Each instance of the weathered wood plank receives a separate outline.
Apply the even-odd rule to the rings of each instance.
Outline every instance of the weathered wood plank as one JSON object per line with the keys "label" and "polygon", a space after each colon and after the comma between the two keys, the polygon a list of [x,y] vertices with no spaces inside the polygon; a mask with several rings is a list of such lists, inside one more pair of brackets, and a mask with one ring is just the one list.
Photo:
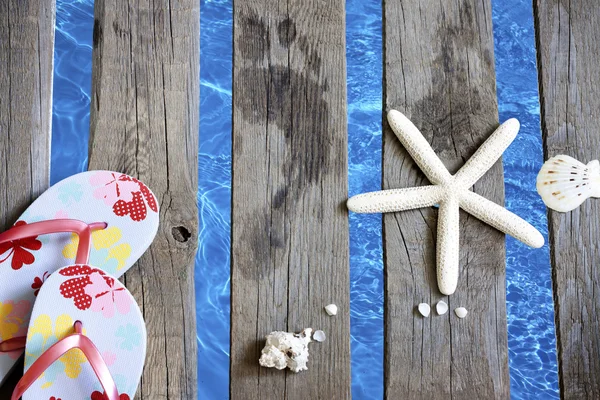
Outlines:
{"label": "weathered wood plank", "polygon": [[[600,3],[594,0],[572,1],[536,1],[534,2],[539,68],[542,128],[544,151],[547,158],[560,154],[570,155],[586,163],[599,158],[600,138],[600,70],[598,66],[600,59],[600,26],[597,19],[600,14]],[[549,234],[555,303],[560,391],[562,399],[600,399],[600,337],[598,333],[598,318],[600,310],[600,298],[596,295],[600,290],[600,255],[598,247],[600,240],[600,201],[589,200],[570,213],[560,213],[549,211]]]}
{"label": "weathered wood plank", "polygon": [[[55,0],[43,0],[32,2],[25,2],[17,0],[0,0],[0,231],[7,229],[33,200],[49,186],[50,145],[54,36]],[[23,370],[21,362],[11,377],[0,389],[0,398],[9,398],[16,383]]]}
{"label": "weathered wood plank", "polygon": [[[344,399],[350,397],[349,288],[348,223],[344,204],[347,197],[347,141],[345,35],[345,1],[251,0],[234,2],[233,147],[231,364],[231,399]],[[258,362],[265,337],[272,330],[299,331],[307,327],[324,330],[328,335],[326,346],[312,344],[308,371],[298,374],[260,368]],[[336,303],[342,312],[334,318],[328,317],[322,307],[331,302]]]}
{"label": "weathered wood plank", "polygon": [[0,152],[1,156],[0,169],[0,229],[4,230],[15,222],[15,220],[33,200],[49,186],[49,164],[53,65],[55,0],[45,0],[37,2],[24,2],[16,0],[1,0],[0,5]]}
{"label": "weathered wood plank", "polygon": [[148,328],[148,353],[141,386],[136,397],[146,399],[197,399],[196,376],[197,354],[193,273],[198,231],[197,190],[199,107],[199,4],[197,0],[157,1],[96,0],[93,48],[93,70],[89,168],[117,170],[140,178],[157,194],[161,210],[161,225],[153,245],[125,277],[126,284],[140,304]]}
{"label": "weathered wood plank", "polygon": [[[504,235],[461,211],[460,279],[456,293],[449,297],[442,296],[437,288],[435,266],[436,208],[384,215],[384,240],[386,279],[385,340],[385,391],[387,399],[505,399],[509,397],[505,292],[505,248]],[[498,120],[495,80],[490,0],[475,2],[464,0],[421,2],[417,0],[385,0],[385,110],[395,108],[406,114],[424,134],[451,173],[455,173],[497,126]],[[383,173],[383,188],[407,187],[428,184],[426,179],[385,122]],[[503,205],[503,180],[502,165],[500,161],[474,186],[474,191]],[[417,304],[424,302],[434,305],[442,299],[450,305],[449,314],[422,319],[415,311]],[[464,321],[457,318],[452,310],[460,306],[466,307],[470,313]]]}

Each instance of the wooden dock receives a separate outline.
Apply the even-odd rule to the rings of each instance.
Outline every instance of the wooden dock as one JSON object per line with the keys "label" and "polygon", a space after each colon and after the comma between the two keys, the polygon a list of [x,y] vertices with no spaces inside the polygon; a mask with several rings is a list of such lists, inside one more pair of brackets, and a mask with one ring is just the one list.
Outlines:
{"label": "wooden dock", "polygon": [[[344,0],[250,0],[234,2],[231,365],[230,395],[234,400],[302,399],[347,399],[351,397],[347,183],[347,122]],[[162,223],[155,243],[123,280],[141,305],[148,327],[148,354],[138,399],[197,399],[196,333],[193,271],[198,231],[196,196],[198,159],[199,60],[199,1],[191,0],[167,1],[95,0],[89,169],[114,169],[140,178],[152,188],[160,200]],[[436,208],[384,215],[385,287],[385,399],[506,399],[510,398],[505,293],[505,252],[503,235],[462,212],[461,277],[455,296],[440,295],[434,278]],[[450,171],[456,172],[498,124],[491,10],[491,0],[424,2],[413,0],[384,0],[384,109],[399,108],[417,124]],[[6,229],[49,184],[53,53],[55,0],[32,2],[0,0],[0,229]],[[575,2],[534,0],[543,138],[546,157],[564,152],[586,162],[600,158],[600,40],[600,4],[593,0]],[[568,214],[549,212],[551,256],[555,302],[561,399],[600,399],[600,336],[598,332],[600,265],[600,201],[590,201]],[[266,334],[273,330],[297,331],[315,326],[328,332],[327,348],[312,352],[309,371],[297,374],[260,368],[257,362]],[[383,188],[394,188],[428,184],[426,179],[396,139],[383,118]],[[451,307],[471,304],[469,318],[422,319],[413,312],[417,302],[435,303],[443,298]],[[505,198],[500,161],[475,186],[473,190],[501,204]],[[322,306],[334,302],[342,312],[335,318],[326,317]],[[18,376],[0,388],[0,398],[7,398]]]}
{"label": "wooden dock", "polygon": [[[124,281],[138,302],[147,324],[148,342],[146,365],[136,399],[197,399],[197,351],[194,291],[194,262],[197,245],[198,227],[197,195],[198,181],[199,77],[199,2],[194,0],[164,1],[146,4],[136,1],[96,0],[93,46],[93,73],[90,127],[89,169],[105,169],[119,171],[141,179],[153,189],[161,208],[161,225],[152,247],[125,276]],[[55,8],[54,0],[30,2],[0,0],[0,148],[2,160],[0,168],[0,224],[3,229],[9,227],[30,202],[49,186],[52,67]],[[0,399],[9,398],[18,375],[0,389]],[[15,176],[29,178],[15,180]]]}

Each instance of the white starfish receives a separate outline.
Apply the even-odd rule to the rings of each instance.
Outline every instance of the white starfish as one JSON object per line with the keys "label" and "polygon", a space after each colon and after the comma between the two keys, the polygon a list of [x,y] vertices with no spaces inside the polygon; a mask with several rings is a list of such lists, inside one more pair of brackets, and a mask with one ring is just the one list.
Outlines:
{"label": "white starfish", "polygon": [[393,130],[403,145],[433,185],[426,186],[387,190],[361,194],[350,198],[347,203],[349,210],[359,213],[375,213],[394,212],[433,206],[439,204],[437,235],[437,275],[439,290],[446,295],[454,293],[458,282],[459,258],[459,208],[488,224],[532,247],[538,248],[544,245],[543,236],[529,223],[501,206],[469,190],[500,157],[517,135],[520,125],[517,119],[510,119],[502,124],[482,145],[455,175],[451,175],[421,133],[407,117],[395,110],[388,112],[388,120]]}

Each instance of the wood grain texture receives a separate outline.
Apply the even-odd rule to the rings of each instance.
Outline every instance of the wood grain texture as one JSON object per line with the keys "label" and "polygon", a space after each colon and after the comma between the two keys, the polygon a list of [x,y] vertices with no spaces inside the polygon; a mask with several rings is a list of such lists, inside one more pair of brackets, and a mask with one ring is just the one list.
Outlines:
{"label": "wood grain texture", "polygon": [[[544,1],[536,0],[534,6],[537,41],[543,141],[546,158],[561,154],[569,155],[585,163],[599,158],[600,138],[600,70],[597,66],[600,62],[600,26],[597,19],[600,14],[600,3],[594,0],[572,1]],[[559,383],[562,399],[600,399],[600,337],[598,333],[600,308],[600,298],[596,295],[600,290],[600,254],[598,246],[600,239],[600,201],[591,199],[570,213],[549,212],[549,235],[553,278],[559,371]]]}
{"label": "wood grain texture", "polygon": [[[14,0],[0,0],[0,232],[12,225],[30,203],[49,186],[51,115],[55,11],[55,0],[28,1]],[[0,399],[9,398],[23,370],[23,364],[20,360],[13,373],[0,388]]]}
{"label": "wood grain texture", "polygon": [[194,258],[197,247],[198,223],[197,199],[199,106],[199,4],[197,0],[159,1],[96,0],[93,48],[93,66],[89,156],[89,168],[120,171],[139,178],[153,190],[159,200],[161,224],[156,238],[149,250],[125,276],[126,285],[140,304],[148,329],[148,352],[141,385],[136,398],[147,399],[197,399],[197,352],[194,289]]}
{"label": "wood grain texture", "polygon": [[54,39],[55,4],[53,0],[34,1],[0,0],[0,211],[0,230],[10,227],[29,204],[33,200],[49,186],[49,168]]}
{"label": "wood grain texture", "polygon": [[[284,399],[345,399],[350,397],[349,277],[347,197],[347,125],[346,102],[345,15],[344,0],[250,0],[234,2],[233,145],[231,363],[231,398],[247,400]],[[299,331],[308,327],[324,330],[328,336],[326,344],[310,344],[309,370],[298,374],[259,367],[258,360],[267,334],[274,330]],[[328,317],[322,307],[335,302],[341,311],[335,318]]]}
{"label": "wood grain texture", "polygon": [[[455,295],[443,297],[437,287],[435,269],[437,209],[432,208],[384,215],[384,262],[386,274],[385,299],[385,398],[393,399],[509,399],[505,281],[505,252],[504,235],[461,211],[460,216],[461,237],[459,282]],[[384,0],[385,35],[384,98],[386,111],[393,108],[405,113],[422,132],[451,173],[456,172],[498,125],[490,1],[459,0],[432,2],[413,0]],[[425,185],[429,183],[384,121],[383,185],[385,189]],[[499,160],[474,187],[474,191],[500,204],[504,201],[502,164]],[[424,320],[415,308],[421,301],[433,305],[442,299],[449,304],[450,311],[443,316],[432,315]],[[461,305],[470,311],[466,319],[458,319],[453,310]]]}

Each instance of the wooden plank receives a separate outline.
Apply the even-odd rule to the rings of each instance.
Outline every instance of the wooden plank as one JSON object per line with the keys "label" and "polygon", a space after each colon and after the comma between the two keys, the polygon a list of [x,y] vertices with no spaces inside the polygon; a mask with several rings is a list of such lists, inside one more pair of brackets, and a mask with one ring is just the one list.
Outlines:
{"label": "wooden plank", "polygon": [[[569,155],[585,163],[599,158],[600,136],[600,121],[598,117],[600,110],[600,71],[597,66],[600,61],[600,28],[597,17],[600,13],[600,4],[595,0],[569,1],[537,1],[534,5],[539,66],[542,130],[546,158],[561,154]],[[549,211],[549,232],[555,304],[560,391],[562,399],[600,399],[600,337],[598,333],[598,319],[600,308],[600,298],[594,294],[600,291],[600,255],[598,247],[600,240],[600,201],[589,200],[570,213],[560,213]]]}
{"label": "wooden plank", "polygon": [[[25,2],[18,0],[0,0],[0,232],[12,225],[30,203],[49,186],[50,148],[50,136],[51,118],[55,7],[55,0],[42,0],[34,2]],[[23,370],[22,362],[16,368],[11,378],[0,387],[0,398],[9,398],[16,383]]]}
{"label": "wooden plank", "polygon": [[[442,296],[437,287],[435,269],[435,246],[437,210],[432,208],[384,215],[384,242],[386,279],[385,302],[385,394],[387,399],[508,399],[509,393],[505,291],[505,248],[504,235],[461,211],[460,279],[456,293],[448,297]],[[456,172],[498,125],[490,0],[475,2],[468,0],[425,2],[414,0],[385,0],[385,83],[384,94],[386,111],[394,107],[406,114],[423,133],[452,174]],[[383,186],[389,188],[412,187],[429,183],[385,122],[384,127]],[[474,186],[474,191],[500,204],[504,201],[502,165],[500,161]],[[442,299],[450,305],[449,314],[423,319],[414,311],[421,301],[434,305]],[[452,311],[461,305],[469,310],[469,316],[462,321]]]}
{"label": "wooden plank", "polygon": [[[232,232],[231,399],[344,399],[350,397],[349,286],[348,224],[345,202],[347,198],[347,140],[345,34],[345,9],[343,0],[251,0],[234,2],[234,31]],[[324,330],[328,336],[326,345],[311,344],[309,370],[298,374],[259,367],[258,361],[268,333],[275,330],[299,331],[308,327]],[[322,308],[329,303],[336,303],[341,311],[335,318],[328,317]]]}
{"label": "wooden plank", "polygon": [[135,176],[147,184],[157,195],[161,209],[161,225],[153,245],[125,277],[126,284],[140,304],[146,321],[148,333],[148,352],[141,387],[136,398],[149,399],[197,399],[196,376],[197,353],[194,292],[194,258],[197,247],[198,224],[197,191],[199,108],[199,4],[197,0],[157,1],[96,0],[93,48],[93,66],[89,168],[116,170]]}
{"label": "wooden plank", "polygon": [[15,222],[15,220],[33,200],[49,186],[49,166],[52,92],[55,2],[51,0],[35,2],[24,2],[17,0],[1,0],[0,5],[0,152],[1,156],[0,169],[0,229],[4,230]]}

